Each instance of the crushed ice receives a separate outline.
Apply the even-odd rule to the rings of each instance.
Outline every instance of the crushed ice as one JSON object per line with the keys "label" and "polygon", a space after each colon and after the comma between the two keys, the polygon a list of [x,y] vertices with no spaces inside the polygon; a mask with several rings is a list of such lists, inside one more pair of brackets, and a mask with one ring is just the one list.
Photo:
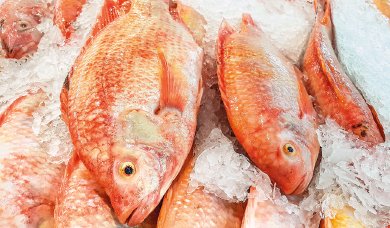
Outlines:
{"label": "crushed ice", "polygon": [[84,6],[82,12],[74,24],[76,31],[76,35],[69,44],[65,44],[64,39],[58,27],[53,24],[53,14],[43,19],[37,27],[37,29],[45,33],[38,46],[38,50],[29,57],[20,59],[20,60],[0,58],[0,112],[4,111],[10,104],[20,96],[27,95],[29,91],[33,92],[41,89],[46,92],[49,99],[45,101],[45,105],[41,107],[33,114],[34,118],[33,128],[34,132],[38,137],[42,147],[53,157],[53,162],[60,162],[67,161],[73,148],[67,126],[61,119],[60,102],[59,98],[63,83],[70,69],[84,44],[86,39],[89,34],[98,13],[104,0],[89,0]]}

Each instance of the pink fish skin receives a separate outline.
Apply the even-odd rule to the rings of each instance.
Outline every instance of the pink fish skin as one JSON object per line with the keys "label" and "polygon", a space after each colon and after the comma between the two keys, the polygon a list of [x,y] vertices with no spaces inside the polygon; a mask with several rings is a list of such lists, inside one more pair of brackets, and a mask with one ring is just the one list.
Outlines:
{"label": "pink fish skin", "polygon": [[190,153],[180,173],[174,181],[165,195],[158,222],[158,228],[180,228],[184,227],[199,228],[240,228],[244,212],[245,204],[241,202],[237,203],[229,202],[220,198],[212,193],[207,193],[203,191],[203,188],[196,189],[190,192],[189,191],[190,174],[194,166],[194,160],[193,153]]}
{"label": "pink fish skin", "polygon": [[[111,205],[109,198],[102,188],[95,182],[91,174],[80,160],[76,152],[67,164],[66,171],[59,191],[56,200],[56,204],[54,216],[55,222],[55,227],[60,228],[66,228],[79,227],[86,228],[90,227],[99,228],[124,228],[129,226],[120,223]],[[153,213],[141,224],[136,228],[153,228],[157,227],[158,210],[156,215]]]}
{"label": "pink fish skin", "polygon": [[43,33],[37,30],[36,26],[41,23],[41,18],[49,12],[48,4],[42,2],[31,0],[6,0],[0,7],[0,37],[3,49],[6,53],[6,57],[18,59],[25,57],[36,51],[37,51],[39,42],[43,35]]}
{"label": "pink fish skin", "polygon": [[320,148],[316,133],[317,125],[315,119],[316,115],[308,95],[300,79],[300,71],[289,62],[268,40],[264,33],[253,21],[249,14],[243,14],[242,27],[239,33],[234,31],[224,20],[221,25],[217,42],[218,58],[218,82],[222,97],[230,124],[238,140],[255,164],[264,172],[287,194],[300,194],[306,189],[312,177],[314,168]]}
{"label": "pink fish skin", "polygon": [[308,77],[303,80],[309,94],[314,97],[314,103],[318,113],[325,117],[330,117],[346,130],[355,134],[362,140],[374,145],[384,142],[384,133],[380,131],[381,126],[376,116],[375,110],[371,110],[360,93],[358,91],[348,77],[343,71],[338,61],[333,49],[331,40],[332,34],[331,9],[329,1],[324,6],[326,10],[318,9],[317,20],[309,41],[309,43],[304,58],[303,71]]}
{"label": "pink fish skin", "polygon": [[37,111],[39,107],[45,104],[44,101],[48,98],[42,90],[22,97],[13,102],[0,116],[0,219],[0,227],[17,228],[53,227],[54,223],[53,217],[56,194],[61,183],[61,179],[65,169],[65,165],[51,162],[50,156],[40,145],[39,140],[33,131],[32,127],[34,118],[33,113]]}
{"label": "pink fish skin", "polygon": [[171,15],[167,1],[134,0],[129,12],[122,16],[115,10],[115,1],[106,1],[98,20],[105,23],[97,25],[105,28],[98,30],[93,29],[92,37],[78,58],[69,77],[69,82],[61,96],[64,118],[68,125],[74,146],[81,160],[99,185],[107,194],[120,221],[131,226],[139,224],[154,210],[180,170],[191,147],[196,127],[196,118],[202,94],[201,70],[202,66],[203,52],[182,20]]}

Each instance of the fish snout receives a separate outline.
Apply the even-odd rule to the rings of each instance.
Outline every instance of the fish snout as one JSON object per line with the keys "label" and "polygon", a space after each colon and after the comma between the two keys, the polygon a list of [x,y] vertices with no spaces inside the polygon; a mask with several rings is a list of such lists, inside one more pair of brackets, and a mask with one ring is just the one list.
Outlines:
{"label": "fish snout", "polygon": [[291,195],[297,195],[303,193],[307,188],[312,178],[313,174],[313,172],[308,172],[310,173],[306,173],[299,184],[294,191],[289,194]]}
{"label": "fish snout", "polygon": [[142,148],[134,147],[130,148],[122,147],[116,147],[112,150],[115,157],[115,162],[113,168],[113,172],[114,179],[112,184],[108,191],[108,195],[110,196],[111,202],[120,222],[136,225],[142,222],[154,208],[158,205],[160,197],[159,191],[160,192],[162,176],[163,171],[161,170],[160,159],[154,152]]}

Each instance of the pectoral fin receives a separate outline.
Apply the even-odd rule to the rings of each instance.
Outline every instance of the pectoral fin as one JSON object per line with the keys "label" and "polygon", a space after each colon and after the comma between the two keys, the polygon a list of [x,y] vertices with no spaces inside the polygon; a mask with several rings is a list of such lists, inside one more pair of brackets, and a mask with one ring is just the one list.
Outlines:
{"label": "pectoral fin", "polygon": [[186,104],[186,100],[187,92],[184,84],[180,78],[173,75],[170,69],[170,66],[161,50],[158,50],[158,54],[161,64],[161,85],[160,106],[160,110],[167,108],[174,108],[182,113]]}

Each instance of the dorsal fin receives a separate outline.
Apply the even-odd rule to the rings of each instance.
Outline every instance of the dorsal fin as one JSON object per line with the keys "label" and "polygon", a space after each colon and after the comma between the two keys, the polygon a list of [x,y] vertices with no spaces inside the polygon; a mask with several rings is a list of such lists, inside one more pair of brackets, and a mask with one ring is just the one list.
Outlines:
{"label": "dorsal fin", "polygon": [[385,136],[384,129],[379,119],[375,109],[374,108],[374,107],[368,104],[367,104],[372,113],[375,123],[376,123],[380,133],[383,139],[384,142],[386,138]]}
{"label": "dorsal fin", "polygon": [[87,46],[91,41],[100,31],[117,18],[129,12],[132,4],[131,0],[117,0],[119,1],[111,0],[105,0],[105,1],[101,9],[101,11],[97,18],[91,33],[90,37],[87,42],[85,46]]}
{"label": "dorsal fin", "polygon": [[170,70],[170,66],[165,57],[162,51],[158,48],[158,56],[160,60],[161,64],[161,71],[162,69],[161,76],[161,83],[160,106],[160,110],[161,110],[167,107],[170,108],[174,108],[182,112],[183,112],[186,101],[187,92],[185,90],[183,82],[179,78],[174,76]]}
{"label": "dorsal fin", "polygon": [[224,45],[225,41],[231,34],[235,33],[235,32],[231,26],[230,28],[230,26],[224,18],[219,29],[217,43],[217,60],[218,68],[217,70],[219,87],[221,92],[222,99],[226,100],[225,91],[226,91],[224,81],[224,63],[223,59],[224,55]]}
{"label": "dorsal fin", "polygon": [[243,13],[242,16],[242,25],[241,30],[245,30],[248,26],[256,27],[257,29],[257,25],[254,22],[250,14],[246,13]]}
{"label": "dorsal fin", "polygon": [[315,118],[315,112],[312,103],[308,94],[302,82],[302,78],[303,78],[302,74],[298,68],[291,64],[293,66],[295,73],[297,77],[298,87],[298,91],[297,98],[299,106],[300,111],[299,118],[303,118],[305,114],[313,118]]}
{"label": "dorsal fin", "polygon": [[2,126],[5,120],[9,113],[11,113],[14,108],[25,99],[26,99],[28,95],[24,95],[26,96],[22,96],[18,98],[14,101],[13,102],[13,103],[4,110],[3,113],[0,114],[0,127]]}

